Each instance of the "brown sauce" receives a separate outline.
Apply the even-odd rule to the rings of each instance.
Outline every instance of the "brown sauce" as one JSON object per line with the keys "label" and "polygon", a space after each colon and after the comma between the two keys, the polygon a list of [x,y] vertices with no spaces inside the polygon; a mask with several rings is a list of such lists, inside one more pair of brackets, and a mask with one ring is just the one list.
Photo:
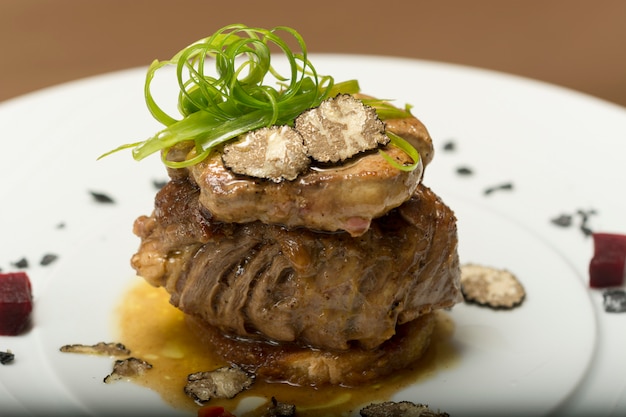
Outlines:
{"label": "brown sauce", "polygon": [[[189,373],[201,371],[209,371],[227,364],[222,360],[214,356],[186,324],[185,315],[169,303],[169,296],[163,288],[154,288],[142,280],[127,290],[118,309],[116,318],[120,341],[130,349],[133,356],[150,362],[154,367],[142,377],[133,381],[159,393],[166,402],[179,409],[189,411],[193,416],[199,407],[182,391]],[[241,417],[262,416],[267,404],[273,396],[280,402],[295,404],[298,416],[331,415],[335,416],[348,415],[368,404],[388,400],[399,390],[409,385],[423,381],[442,369],[454,366],[458,356],[451,342],[454,324],[447,314],[439,312],[429,348],[423,357],[412,367],[375,383],[353,388],[335,387],[297,387],[279,383],[267,383],[257,380],[252,387],[231,400],[212,400],[205,405],[219,405]]]}

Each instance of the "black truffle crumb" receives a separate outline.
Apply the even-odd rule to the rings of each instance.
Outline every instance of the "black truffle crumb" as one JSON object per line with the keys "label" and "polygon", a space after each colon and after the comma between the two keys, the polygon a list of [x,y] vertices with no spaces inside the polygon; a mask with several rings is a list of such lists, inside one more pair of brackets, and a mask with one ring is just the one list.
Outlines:
{"label": "black truffle crumb", "polygon": [[268,407],[263,417],[291,417],[296,415],[296,409],[295,405],[281,402],[277,401],[275,397],[271,397],[271,403]]}
{"label": "black truffle crumb", "polygon": [[10,363],[13,362],[14,358],[15,357],[13,353],[9,352],[0,351],[0,364],[5,365]]}
{"label": "black truffle crumb", "polygon": [[93,191],[90,191],[90,193],[96,202],[101,203],[107,204],[111,204],[115,203],[114,199],[108,195],[107,194]]}
{"label": "black truffle crumb", "polygon": [[40,263],[41,266],[47,266],[49,265],[58,259],[58,255],[49,253],[44,255],[41,260]]}
{"label": "black truffle crumb", "polygon": [[464,176],[468,176],[473,175],[474,172],[473,171],[471,168],[464,166],[460,167],[459,166],[456,170],[457,174]]}
{"label": "black truffle crumb", "polygon": [[444,143],[443,148],[444,151],[454,151],[456,150],[456,146],[455,142],[451,141],[446,141],[448,142]]}
{"label": "black truffle crumb", "polygon": [[566,214],[562,214],[557,217],[551,219],[551,223],[558,226],[563,227],[568,227],[572,225],[573,219],[571,215]]}
{"label": "black truffle crumb", "polygon": [[485,189],[484,193],[485,195],[489,195],[497,191],[502,190],[513,190],[514,186],[513,187],[513,183],[509,182],[505,183],[504,183],[490,187]]}
{"label": "black truffle crumb", "polygon": [[24,269],[29,267],[29,263],[27,259],[25,257],[11,264],[15,267],[17,268]]}
{"label": "black truffle crumb", "polygon": [[577,213],[581,218],[580,231],[586,236],[591,236],[593,233],[593,231],[589,225],[589,220],[591,216],[592,215],[596,214],[596,210],[590,209],[592,210],[578,210]]}
{"label": "black truffle crumb", "polygon": [[154,179],[152,182],[153,187],[158,190],[162,189],[167,183],[167,180],[158,180]]}
{"label": "black truffle crumb", "polygon": [[104,383],[109,383],[124,379],[128,379],[140,376],[152,368],[151,364],[143,360],[133,357],[122,360],[116,360],[113,368],[113,372],[104,378]]}
{"label": "black truffle crumb", "polygon": [[254,381],[254,376],[237,367],[224,366],[215,370],[206,372],[197,372],[188,375],[187,383],[184,388],[184,392],[198,404],[201,405],[207,402],[212,398],[233,398],[240,392],[250,387]]}
{"label": "black truffle crumb", "polygon": [[509,271],[475,264],[466,264],[461,267],[461,290],[464,297],[467,302],[489,307],[496,309],[511,309],[520,305],[526,297],[526,291],[516,276]]}
{"label": "black truffle crumb", "polygon": [[593,234],[593,230],[589,224],[591,216],[597,214],[597,211],[594,209],[584,210],[579,208],[574,214],[570,214],[564,213],[550,220],[552,224],[561,227],[571,227],[574,223],[574,217],[576,216],[580,217],[579,229],[585,237],[589,237]]}
{"label": "black truffle crumb", "polygon": [[430,409],[427,405],[408,402],[409,401],[393,402],[389,401],[389,402],[378,403],[371,404],[360,410],[360,415],[363,417],[440,417],[449,417],[449,414],[444,412],[436,412]]}
{"label": "black truffle crumb", "polygon": [[606,312],[613,313],[621,313],[626,312],[626,291],[619,289],[610,289],[603,292],[603,305]]}

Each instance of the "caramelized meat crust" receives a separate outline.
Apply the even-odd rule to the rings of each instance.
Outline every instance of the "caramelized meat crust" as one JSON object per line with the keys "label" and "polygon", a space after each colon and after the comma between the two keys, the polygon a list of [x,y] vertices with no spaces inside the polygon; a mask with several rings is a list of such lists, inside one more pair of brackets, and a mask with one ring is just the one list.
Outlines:
{"label": "caramelized meat crust", "polygon": [[[243,223],[257,221],[294,227],[302,227],[333,232],[340,230],[348,231],[353,236],[361,235],[369,228],[371,220],[398,206],[408,199],[420,181],[423,171],[423,165],[412,171],[402,171],[392,167],[379,153],[375,152],[356,157],[344,164],[326,167],[312,167],[292,181],[275,182],[237,175],[225,167],[218,153],[189,168],[190,175],[201,189],[200,202],[219,221]],[[401,164],[413,164],[412,159],[398,148],[389,146],[384,150]]]}
{"label": "caramelized meat crust", "polygon": [[323,233],[301,228],[289,228],[257,221],[246,223],[224,223],[216,221],[200,201],[201,189],[190,178],[181,176],[170,181],[157,195],[153,215],[137,218],[134,231],[141,239],[141,245],[131,262],[137,273],[153,285],[165,287],[171,296],[171,303],[190,315],[232,337],[294,344],[328,350],[344,351],[355,346],[370,349],[379,346],[394,335],[397,325],[411,321],[436,309],[450,307],[461,300],[457,248],[456,221],[453,213],[430,189],[420,184],[407,202],[374,220],[366,233],[356,238],[345,232]]}
{"label": "caramelized meat crust", "polygon": [[[386,120],[386,129],[409,141],[420,152],[420,164],[414,171],[404,171],[394,168],[377,151],[363,152],[339,165],[313,164],[291,181],[280,180],[272,181],[237,174],[226,166],[219,152],[189,168],[168,170],[172,178],[192,177],[201,190],[201,202],[215,220],[240,223],[259,221],[291,227],[303,227],[331,232],[346,231],[353,236],[358,236],[366,232],[372,219],[380,216],[409,199],[423,176],[424,170],[433,157],[433,143],[426,128],[416,117]],[[189,142],[172,147],[166,157],[172,161],[181,161],[194,155],[193,143]],[[413,164],[413,160],[399,148],[392,145],[381,148],[400,165]]]}
{"label": "caramelized meat crust", "polygon": [[288,382],[295,385],[323,386],[327,384],[349,386],[356,386],[371,382],[405,368],[413,364],[422,357],[430,345],[433,332],[437,323],[436,313],[422,315],[417,319],[399,326],[395,335],[381,345],[373,349],[354,347],[346,351],[332,351],[304,348],[291,344],[273,344],[254,341],[248,341],[226,337],[216,329],[188,316],[187,323],[190,329],[212,350],[227,361],[254,373],[257,379],[275,382]]}

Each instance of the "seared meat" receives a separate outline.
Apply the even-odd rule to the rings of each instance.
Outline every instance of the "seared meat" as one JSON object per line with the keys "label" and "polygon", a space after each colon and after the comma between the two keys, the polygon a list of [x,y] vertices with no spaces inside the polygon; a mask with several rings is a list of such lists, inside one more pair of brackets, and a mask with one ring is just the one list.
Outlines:
{"label": "seared meat", "polygon": [[[377,152],[362,153],[340,165],[313,165],[292,181],[275,182],[236,174],[225,166],[220,153],[215,153],[204,161],[187,169],[167,169],[173,179],[191,176],[202,190],[201,201],[214,220],[243,223],[257,221],[294,227],[304,227],[325,231],[346,231],[355,237],[368,230],[371,220],[398,206],[409,199],[423,175],[423,171],[433,156],[433,146],[428,131],[417,118],[409,118],[386,121],[387,130],[404,138],[420,151],[420,166],[409,172],[401,171],[393,167]],[[195,156],[192,142],[180,144],[170,149],[166,157],[172,161],[180,161]],[[393,145],[382,148],[400,164],[413,164],[411,158]]]}
{"label": "seared meat", "polygon": [[182,310],[233,336],[282,342],[291,342],[323,349],[344,350],[356,344],[369,349],[378,346],[393,335],[398,324],[408,322],[435,309],[449,307],[460,301],[459,272],[455,218],[450,209],[424,185],[418,185],[409,201],[372,222],[368,231],[355,239],[347,233],[321,233],[306,229],[292,229],[256,221],[242,224],[217,222],[205,208],[202,191],[192,180],[183,178],[172,179],[158,194],[152,216],[138,218],[134,231],[142,240],[139,250],[131,260],[136,272],[154,286],[164,286],[171,295],[171,302]]}
{"label": "seared meat", "polygon": [[286,382],[299,386],[309,385],[318,387],[329,384],[333,385],[356,386],[375,381],[398,370],[405,369],[421,357],[428,348],[437,320],[436,313],[422,315],[413,321],[397,326],[395,336],[373,349],[368,349],[354,345],[348,350],[334,351],[315,349],[288,344],[266,343],[238,338],[226,337],[215,328],[189,315],[186,321],[189,327],[210,350],[228,362],[234,364],[255,374],[257,380]]}
{"label": "seared meat", "polygon": [[15,359],[15,355],[12,352],[8,351],[0,351],[0,364],[4,365],[7,364],[11,363]]}
{"label": "seared meat", "polygon": [[[293,181],[273,182],[238,176],[224,166],[219,153],[188,169],[201,190],[200,203],[210,211],[214,219],[219,221],[244,223],[258,220],[265,223],[280,224],[290,227],[304,226],[308,228],[329,231],[345,230],[355,237],[363,233],[369,228],[371,220],[400,205],[410,197],[422,177],[422,166],[409,172],[399,170],[393,167],[377,153],[372,153],[356,158],[353,162],[327,168],[313,167]],[[402,164],[414,162],[403,151],[395,147],[387,147],[386,152]]]}

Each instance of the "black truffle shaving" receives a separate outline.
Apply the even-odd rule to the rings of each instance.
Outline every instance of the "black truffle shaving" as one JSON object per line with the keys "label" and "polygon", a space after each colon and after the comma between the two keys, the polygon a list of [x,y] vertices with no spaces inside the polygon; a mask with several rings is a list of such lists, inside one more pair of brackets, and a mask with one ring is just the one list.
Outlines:
{"label": "black truffle shaving", "polygon": [[187,383],[183,391],[198,404],[201,405],[206,403],[212,398],[233,398],[242,391],[248,388],[253,384],[254,380],[253,376],[237,367],[231,367],[225,366],[209,372],[198,372],[188,375]]}
{"label": "black truffle shaving", "polygon": [[313,159],[323,163],[327,162],[334,163],[345,160],[362,152],[378,148],[380,144],[385,146],[390,140],[385,133],[385,125],[378,117],[374,108],[365,105],[359,100],[349,94],[341,94],[333,98],[326,100],[317,107],[304,112],[295,119],[295,128],[302,136],[308,155]]}
{"label": "black truffle shaving", "polygon": [[474,171],[471,168],[464,166],[456,168],[456,172],[457,174],[463,176],[468,176],[473,175]]}
{"label": "black truffle shaving", "polygon": [[406,401],[400,402],[387,402],[375,404],[371,404],[360,410],[360,415],[363,417],[449,417],[449,413],[432,411],[427,405],[413,403]]}
{"label": "black truffle shaving", "polygon": [[271,397],[271,402],[266,411],[263,417],[292,417],[296,415],[296,406],[292,404],[284,403],[277,401],[275,397]]}
{"label": "black truffle shaving", "polygon": [[622,289],[610,289],[603,292],[603,305],[606,312],[611,313],[621,313],[626,312],[626,292]]}
{"label": "black truffle shaving", "polygon": [[13,263],[12,264],[13,266],[17,268],[24,269],[29,267],[29,263],[27,259],[24,257]]}
{"label": "black truffle shaving", "polygon": [[58,259],[58,255],[49,253],[51,254],[45,254],[42,258],[40,262],[40,265],[43,266],[47,266],[49,265]]}
{"label": "black truffle shaving", "polygon": [[13,361],[15,357],[13,353],[8,351],[7,352],[1,351],[0,352],[0,364],[5,365],[10,363],[13,362]]}
{"label": "black truffle shaving", "polygon": [[125,356],[131,353],[122,343],[110,343],[100,342],[93,345],[77,344],[65,345],[60,348],[60,352],[85,354],[111,356]]}
{"label": "black truffle shaving", "polygon": [[505,183],[500,184],[490,187],[486,188],[484,192],[485,195],[489,195],[492,194],[497,191],[508,190],[513,190],[514,187],[512,182],[507,182]]}
{"label": "black truffle shaving", "polygon": [[148,370],[152,368],[151,364],[143,360],[133,357],[127,359],[115,361],[113,372],[104,378],[104,383],[111,383],[119,380],[136,378],[144,374]]}
{"label": "black truffle shaving", "polygon": [[111,204],[115,203],[114,199],[108,195],[104,193],[92,191],[90,191],[90,193],[96,202],[106,204]]}

